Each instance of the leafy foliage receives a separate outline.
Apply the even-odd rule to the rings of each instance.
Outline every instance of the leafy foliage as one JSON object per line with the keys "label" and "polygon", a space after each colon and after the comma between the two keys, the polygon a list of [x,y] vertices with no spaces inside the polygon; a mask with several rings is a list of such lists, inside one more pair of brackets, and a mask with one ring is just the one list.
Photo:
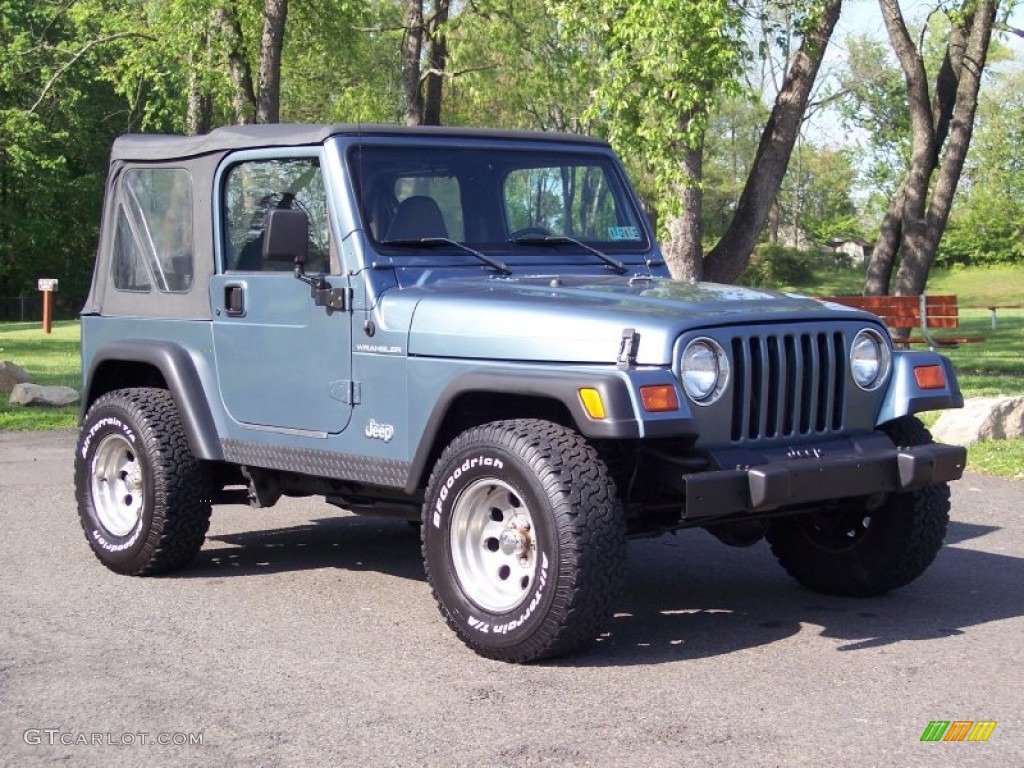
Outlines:
{"label": "leafy foliage", "polygon": [[898,185],[900,177],[909,160],[910,146],[910,120],[903,74],[892,58],[886,43],[865,36],[848,38],[846,68],[839,78],[836,102],[845,126],[862,137],[862,155],[866,161],[862,164],[858,180],[861,187],[869,191],[869,204],[881,212]]}
{"label": "leafy foliage", "polygon": [[14,296],[33,289],[37,277],[56,277],[61,280],[57,307],[64,312],[78,310],[89,280],[92,265],[88,257],[94,246],[109,144],[115,134],[133,125],[133,117],[109,84],[93,75],[109,63],[114,52],[108,45],[88,45],[100,35],[96,20],[84,10],[63,2],[25,2],[0,3],[0,296]]}
{"label": "leafy foliage", "polygon": [[569,0],[549,6],[555,9],[568,43],[589,50],[589,65],[596,75],[593,103],[586,110],[585,119],[600,127],[615,147],[625,154],[644,159],[661,215],[668,216],[679,212],[678,190],[694,183],[680,163],[682,148],[702,145],[712,107],[720,97],[739,92],[738,77],[745,56],[741,8],[728,0],[706,0],[685,4],[672,0]]}
{"label": "leafy foliage", "polygon": [[978,118],[959,199],[938,250],[937,263],[946,266],[1024,262],[1024,93],[1024,71],[1012,71],[997,76],[992,88],[980,101]]}
{"label": "leafy foliage", "polygon": [[764,245],[757,248],[747,267],[738,279],[737,283],[754,287],[772,287],[803,283],[813,278],[815,261],[820,257],[816,253],[779,245]]}
{"label": "leafy foliage", "polygon": [[[801,38],[820,16],[822,0],[697,0],[475,0],[454,5],[443,29],[449,45],[444,77],[446,123],[580,132],[608,137],[624,158],[645,202],[663,226],[681,211],[683,194],[703,195],[703,236],[710,245],[728,229],[764,128],[770,99]],[[88,288],[109,145],[117,134],[128,131],[181,132],[195,126],[190,109],[200,99],[211,127],[250,118],[239,111],[236,63],[256,86],[266,0],[0,0],[0,296],[34,295],[37,276],[61,278],[58,307],[64,316],[77,311]],[[839,151],[801,140],[777,202],[780,224],[822,242],[833,236],[868,238],[864,202],[881,210],[906,162],[908,126],[903,77],[881,42],[853,38],[837,94],[848,128],[865,142],[860,149]],[[405,109],[401,70],[402,4],[399,0],[293,0],[289,4],[282,70],[281,118],[290,121],[401,123]],[[997,89],[982,111],[961,195],[940,254],[940,263],[971,264],[1021,260],[1024,201],[1019,154],[1024,111],[1020,78]],[[933,69],[942,52],[948,25],[931,24],[924,53]],[[702,164],[696,167],[683,157],[696,149]]]}

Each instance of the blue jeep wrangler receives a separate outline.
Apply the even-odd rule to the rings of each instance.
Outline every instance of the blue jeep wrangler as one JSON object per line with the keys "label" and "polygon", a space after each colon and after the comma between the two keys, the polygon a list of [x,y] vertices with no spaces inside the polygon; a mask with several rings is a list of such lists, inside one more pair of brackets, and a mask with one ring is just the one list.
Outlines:
{"label": "blue jeep wrangler", "polygon": [[746,546],[766,538],[782,566],[804,586],[833,594],[878,596],[920,576],[941,547],[948,520],[948,482],[963,474],[965,450],[934,443],[913,413],[963,405],[951,364],[939,354],[896,350],[884,326],[873,315],[796,296],[670,279],[649,223],[618,161],[606,143],[578,136],[474,130],[268,125],[223,128],[201,137],[123,136],[113,146],[96,268],[82,323],[84,396],[74,473],[81,525],[98,560],[116,572],[144,576],[184,567],[202,547],[213,504],[273,505],[282,495],[315,495],[352,512],[398,515],[420,523],[427,577],[445,620],[467,645],[485,657],[522,662],[567,653],[599,634],[621,591],[627,538],[700,526],[729,545]]}

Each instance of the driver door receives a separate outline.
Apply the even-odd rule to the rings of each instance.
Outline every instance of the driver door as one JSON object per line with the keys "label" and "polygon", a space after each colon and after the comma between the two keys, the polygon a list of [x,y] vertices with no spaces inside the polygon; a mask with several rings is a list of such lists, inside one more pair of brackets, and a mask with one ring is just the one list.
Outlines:
{"label": "driver door", "polygon": [[[338,433],[345,429],[351,416],[351,314],[315,306],[309,286],[294,278],[291,263],[264,260],[262,250],[266,214],[273,209],[300,209],[308,215],[310,236],[307,273],[329,272],[331,244],[327,197],[318,153],[290,149],[288,156],[268,157],[264,151],[248,159],[243,155],[219,175],[219,228],[221,269],[211,282],[211,298],[214,311],[214,349],[222,399],[229,415],[239,423],[257,429],[282,432]],[[331,285],[342,286],[347,278],[334,275]]]}

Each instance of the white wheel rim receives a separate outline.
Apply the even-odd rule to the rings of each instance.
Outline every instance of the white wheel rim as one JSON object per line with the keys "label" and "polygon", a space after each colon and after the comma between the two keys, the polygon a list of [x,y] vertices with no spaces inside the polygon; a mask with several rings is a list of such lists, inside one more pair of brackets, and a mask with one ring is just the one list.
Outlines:
{"label": "white wheel rim", "polygon": [[91,482],[91,494],[94,508],[100,523],[109,534],[120,537],[127,536],[135,527],[142,513],[144,502],[144,487],[142,469],[133,446],[121,434],[111,434],[102,439],[96,450],[92,463]]}
{"label": "white wheel rim", "polygon": [[486,478],[475,481],[462,491],[454,503],[450,536],[450,546],[454,568],[462,589],[467,597],[481,608],[493,613],[507,613],[525,601],[536,577],[538,560],[534,521],[531,512],[518,492],[501,480]]}

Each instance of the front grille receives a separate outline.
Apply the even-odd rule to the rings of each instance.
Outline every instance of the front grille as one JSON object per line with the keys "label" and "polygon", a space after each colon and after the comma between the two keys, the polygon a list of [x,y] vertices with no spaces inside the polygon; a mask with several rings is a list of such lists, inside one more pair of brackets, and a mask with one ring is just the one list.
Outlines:
{"label": "front grille", "polygon": [[815,332],[786,332],[737,336],[731,339],[733,374],[733,392],[731,437],[734,442],[797,437],[840,430],[842,426],[846,357],[842,332],[836,330]]}

